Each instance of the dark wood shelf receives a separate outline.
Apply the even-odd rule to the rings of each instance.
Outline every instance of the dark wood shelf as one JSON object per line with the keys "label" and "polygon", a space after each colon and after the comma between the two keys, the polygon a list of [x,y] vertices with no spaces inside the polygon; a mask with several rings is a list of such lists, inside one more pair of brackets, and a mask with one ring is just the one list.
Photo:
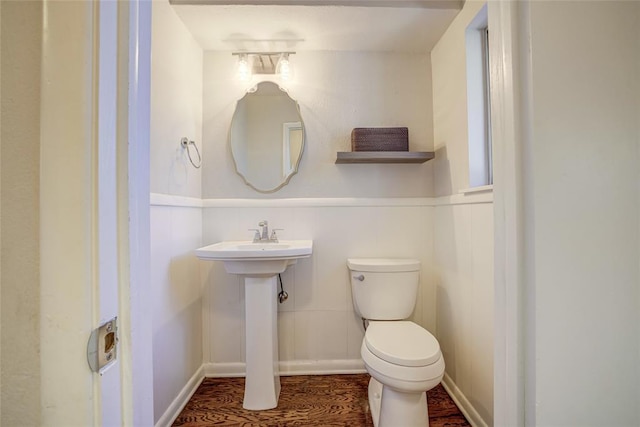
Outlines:
{"label": "dark wood shelf", "polygon": [[335,164],[358,163],[423,163],[434,158],[434,152],[419,152],[397,151],[362,151],[358,152],[338,152]]}

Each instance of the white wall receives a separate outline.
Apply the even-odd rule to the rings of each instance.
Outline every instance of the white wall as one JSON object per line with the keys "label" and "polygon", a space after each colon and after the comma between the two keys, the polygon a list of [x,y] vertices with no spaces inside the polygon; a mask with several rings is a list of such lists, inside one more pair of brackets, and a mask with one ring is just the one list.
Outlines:
{"label": "white wall", "polygon": [[[236,101],[243,96],[243,86],[234,79],[235,58],[227,53],[205,52],[204,112],[205,164],[203,168],[203,197],[205,201],[203,245],[229,239],[250,239],[252,235],[247,229],[256,227],[260,220],[267,219],[272,227],[283,228],[281,238],[310,238],[314,240],[314,255],[289,269],[282,277],[290,300],[279,306],[280,359],[286,362],[284,369],[296,370],[305,365],[321,369],[339,360],[348,361],[337,365],[361,367],[360,348],[363,333],[361,321],[353,310],[346,258],[351,257],[412,257],[422,260],[422,287],[414,318],[433,332],[435,327],[434,288],[431,278],[432,254],[432,208],[425,198],[433,192],[430,163],[415,165],[335,165],[336,151],[350,151],[351,128],[366,126],[409,126],[410,150],[432,151],[430,61],[426,54],[365,53],[359,52],[299,52],[291,58],[295,71],[295,82],[288,87],[290,96],[299,102],[306,130],[306,140],[299,173],[278,193],[266,195],[251,190],[234,171],[227,136]],[[209,320],[205,320],[205,336],[210,339],[204,358],[211,363],[209,373],[237,369],[244,359],[244,331],[244,303],[243,288],[238,277],[226,273],[219,263],[203,263]],[[386,197],[411,199],[372,200]],[[218,199],[247,199],[232,202]]]}
{"label": "white wall", "polygon": [[485,1],[467,1],[442,37],[434,47],[431,53],[433,88],[434,146],[437,155],[433,161],[434,173],[434,191],[436,196],[446,196],[470,187],[469,182],[467,105],[466,46],[465,30],[484,5]]}
{"label": "white wall", "polygon": [[[201,171],[190,164],[186,151],[180,147],[180,138],[185,137],[196,142],[202,155],[202,50],[172,9],[167,0],[153,1],[152,17],[151,96],[151,171],[150,184],[151,192],[194,197],[201,197]],[[192,157],[198,158],[192,150]]]}
{"label": "white wall", "polygon": [[526,314],[527,370],[526,414],[529,425],[640,425],[640,373],[638,364],[640,321],[638,260],[640,256],[639,215],[639,180],[640,44],[640,2],[532,2],[521,24],[530,28],[530,75],[528,99],[530,130],[526,140],[525,175],[526,213],[528,310]]}
{"label": "white wall", "polygon": [[[202,296],[198,264],[193,254],[194,249],[201,246],[202,226],[202,213],[200,208],[170,207],[153,205],[150,214],[151,266],[151,288],[155,291],[149,297],[153,315],[153,350],[154,418],[156,422],[165,414],[174,410],[171,404],[202,365]],[[197,143],[202,153],[202,51],[166,1],[154,1],[152,8],[151,119],[151,165],[150,188],[155,192],[200,198],[201,192],[201,172],[190,164],[186,154],[179,144],[180,138],[185,136]]]}
{"label": "white wall", "polygon": [[493,199],[491,194],[462,195],[458,192],[469,187],[467,104],[466,47],[465,30],[481,9],[485,2],[468,1],[431,52],[433,88],[434,142],[436,154],[434,161],[434,182],[438,203],[434,215],[434,269],[436,289],[436,334],[445,358],[446,368],[445,384],[467,416],[476,425],[493,425],[493,300],[494,296],[493,273]]}
{"label": "white wall", "polygon": [[39,226],[40,92],[40,78],[42,5],[37,2],[0,2],[1,14],[1,112],[1,175],[2,189],[0,202],[2,207],[0,224],[1,242],[0,262],[2,278],[1,299],[1,372],[0,425],[40,426],[40,261]]}
{"label": "white wall", "polygon": [[244,94],[244,86],[234,78],[236,57],[228,53],[206,52],[204,60],[204,78],[203,134],[205,148],[202,185],[204,198],[279,198],[302,197],[424,197],[432,195],[433,182],[430,162],[419,165],[335,165],[336,151],[351,151],[350,134],[353,127],[380,126],[407,126],[409,130],[409,143],[411,151],[429,151],[433,150],[430,63],[428,54],[371,53],[357,52],[299,52],[290,58],[295,71],[295,78],[289,89],[289,95],[299,103],[306,130],[305,146],[298,174],[293,177],[289,184],[274,194],[262,195],[247,187],[235,172],[227,141],[229,128],[236,103]]}

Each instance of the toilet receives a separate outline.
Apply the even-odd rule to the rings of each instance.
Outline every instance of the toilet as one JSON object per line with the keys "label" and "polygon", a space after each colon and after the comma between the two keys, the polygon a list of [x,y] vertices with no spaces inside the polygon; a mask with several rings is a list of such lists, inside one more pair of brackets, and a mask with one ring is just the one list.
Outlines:
{"label": "toilet", "polygon": [[358,314],[368,322],[361,348],[361,355],[367,371],[371,376],[368,389],[368,400],[375,427],[428,427],[428,410],[426,392],[441,382],[444,374],[445,366],[438,341],[425,329],[413,322],[406,320],[413,312],[418,292],[420,261],[412,259],[363,259],[347,259],[350,276],[354,307]]}

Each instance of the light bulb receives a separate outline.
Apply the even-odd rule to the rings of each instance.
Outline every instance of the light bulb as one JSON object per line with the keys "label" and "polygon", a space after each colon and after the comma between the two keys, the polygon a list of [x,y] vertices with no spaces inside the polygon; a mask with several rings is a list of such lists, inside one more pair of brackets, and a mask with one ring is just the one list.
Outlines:
{"label": "light bulb", "polygon": [[278,62],[276,71],[280,78],[284,81],[289,81],[292,76],[292,72],[290,63],[288,58],[290,54],[286,53],[282,53]]}
{"label": "light bulb", "polygon": [[237,73],[239,80],[245,82],[250,80],[252,73],[247,54],[240,54],[238,60],[237,69]]}

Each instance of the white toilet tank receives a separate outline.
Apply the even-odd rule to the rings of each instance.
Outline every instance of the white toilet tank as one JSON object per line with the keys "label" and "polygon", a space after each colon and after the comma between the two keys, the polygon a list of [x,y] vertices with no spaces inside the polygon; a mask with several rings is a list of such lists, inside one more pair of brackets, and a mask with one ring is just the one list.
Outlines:
{"label": "white toilet tank", "polygon": [[359,259],[347,259],[347,265],[350,271],[350,277],[354,306],[361,317],[371,320],[399,320],[408,318],[412,313],[416,302],[419,280],[420,261],[413,259],[396,259],[363,258]]}

